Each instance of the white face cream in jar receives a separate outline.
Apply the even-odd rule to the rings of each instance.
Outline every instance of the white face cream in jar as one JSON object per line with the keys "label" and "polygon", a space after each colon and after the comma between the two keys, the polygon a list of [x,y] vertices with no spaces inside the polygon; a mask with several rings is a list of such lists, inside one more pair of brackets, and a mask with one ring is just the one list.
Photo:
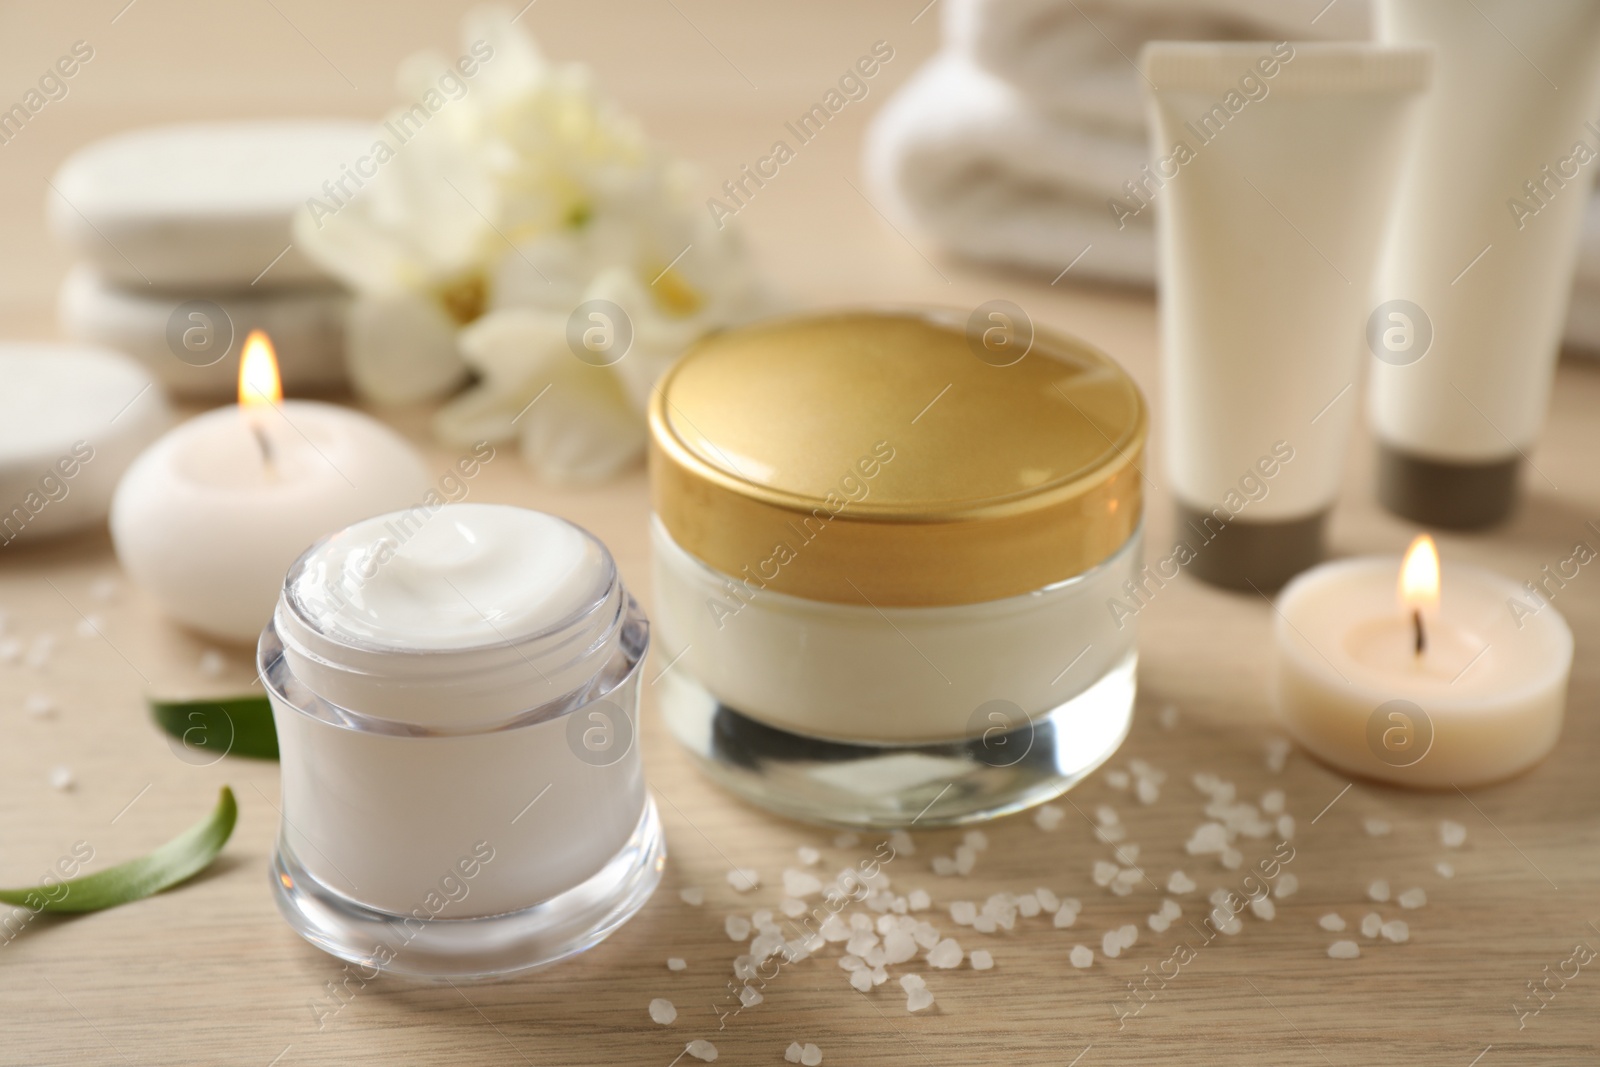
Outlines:
{"label": "white face cream in jar", "polygon": [[1138,570],[1145,407],[1136,385],[1109,357],[1076,340],[1036,332],[1019,315],[985,308],[977,312],[851,312],[794,319],[718,334],[690,350],[659,383],[650,411],[656,629],[663,646],[660,702],[669,728],[715,779],[756,802],[794,817],[857,826],[957,824],[1014,811],[1058,795],[1111,755],[1128,731],[1135,692],[1135,626],[1131,612],[1113,610]]}
{"label": "white face cream in jar", "polygon": [[648,649],[649,625],[626,590],[606,547],[580,528],[547,514],[500,505],[451,504],[430,512],[419,508],[358,522],[314,545],[292,567],[258,653],[280,740],[283,824],[272,874],[279,909],[302,936],[338,957],[393,973],[427,977],[483,977],[543,965],[579,952],[603,938],[640,908],[659,881],[665,850],[655,810],[647,794],[636,739],[639,667]]}

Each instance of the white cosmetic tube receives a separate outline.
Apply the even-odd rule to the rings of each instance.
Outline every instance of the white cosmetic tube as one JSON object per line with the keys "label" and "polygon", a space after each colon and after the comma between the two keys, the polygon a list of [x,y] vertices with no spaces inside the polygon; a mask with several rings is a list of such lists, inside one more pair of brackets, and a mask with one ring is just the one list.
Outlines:
{"label": "white cosmetic tube", "polygon": [[[1380,272],[1376,317],[1397,309],[1403,317],[1376,324],[1369,418],[1379,442],[1379,495],[1385,505],[1400,515],[1433,525],[1472,529],[1504,519],[1515,503],[1519,466],[1537,437],[1548,402],[1572,281],[1582,216],[1600,160],[1600,4],[1588,0],[1475,0],[1383,0],[1377,5],[1380,36],[1387,42],[1428,42],[1436,48],[1436,79],[1406,163],[1396,218]],[[1383,330],[1391,325],[1399,345],[1384,345]]]}
{"label": "white cosmetic tube", "polygon": [[1335,497],[1353,422],[1371,285],[1392,206],[1395,181],[1416,104],[1431,75],[1428,49],[1335,44],[1151,42],[1141,56],[1150,90],[1153,162],[1129,187],[1130,202],[1112,201],[1112,212],[1157,206],[1165,398],[1165,455],[1178,517],[1176,550],[1193,574],[1218,585],[1265,590],[1280,585],[1321,557],[1323,524]]}

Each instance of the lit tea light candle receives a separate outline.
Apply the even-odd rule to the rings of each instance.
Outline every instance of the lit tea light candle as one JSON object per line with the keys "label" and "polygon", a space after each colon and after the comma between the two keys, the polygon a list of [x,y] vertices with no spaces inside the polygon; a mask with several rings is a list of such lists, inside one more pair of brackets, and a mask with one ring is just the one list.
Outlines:
{"label": "lit tea light candle", "polygon": [[377,421],[350,409],[313,401],[283,401],[275,358],[269,338],[258,331],[248,336],[241,360],[238,405],[212,410],[173,429],[137,458],[118,486],[111,507],[111,529],[118,558],[129,575],[176,621],[220,639],[253,643],[272,614],[286,570],[313,541],[358,520],[419,503],[429,484],[421,459],[403,439]]}
{"label": "lit tea light candle", "polygon": [[1470,786],[1505,778],[1528,768],[1552,750],[1560,734],[1574,643],[1565,619],[1548,603],[1531,613],[1521,586],[1482,568],[1453,563],[1443,571],[1431,537],[1418,537],[1397,569],[1392,559],[1366,558],[1324,564],[1298,577],[1281,594],[1277,603],[1275,704],[1287,728],[1313,755],[1346,772],[1418,787]]}

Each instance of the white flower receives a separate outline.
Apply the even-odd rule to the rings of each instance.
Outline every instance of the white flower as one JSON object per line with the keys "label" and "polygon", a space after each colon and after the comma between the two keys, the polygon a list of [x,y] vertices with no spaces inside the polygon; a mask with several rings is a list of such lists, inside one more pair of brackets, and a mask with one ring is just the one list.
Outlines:
{"label": "white flower", "polygon": [[434,428],[448,442],[518,438],[525,454],[548,479],[598,481],[636,461],[645,444],[644,413],[655,381],[672,360],[700,336],[765,311],[767,300],[733,232],[717,229],[693,193],[687,168],[649,143],[634,123],[597,94],[585,67],[548,65],[502,9],[468,15],[461,62],[425,53],[403,63],[397,80],[405,102],[375,131],[372,159],[354,170],[375,173],[353,196],[313,200],[295,222],[298,243],[356,291],[347,335],[347,362],[357,391],[380,403],[403,403],[443,396],[472,374],[473,384],[438,412]]}

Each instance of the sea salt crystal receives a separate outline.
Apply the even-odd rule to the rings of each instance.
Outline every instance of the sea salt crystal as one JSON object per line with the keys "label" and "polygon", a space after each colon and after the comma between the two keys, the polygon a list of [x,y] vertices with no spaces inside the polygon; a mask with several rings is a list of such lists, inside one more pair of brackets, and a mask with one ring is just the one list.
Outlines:
{"label": "sea salt crystal", "polygon": [[1123,949],[1132,947],[1137,941],[1139,933],[1137,925],[1127,924],[1118,928],[1116,933]]}
{"label": "sea salt crystal", "polygon": [[1280,773],[1285,767],[1287,758],[1291,750],[1290,742],[1282,738],[1273,738],[1267,742],[1265,762],[1268,769],[1273,773]]}
{"label": "sea salt crystal", "polygon": [[676,957],[667,958],[666,964],[669,970],[676,972],[682,971],[687,968],[687,964],[684,959]]}
{"label": "sea salt crystal", "polygon": [[870,991],[874,984],[870,970],[860,969],[851,973],[849,980],[853,988],[862,993]]}
{"label": "sea salt crystal", "polygon": [[931,868],[935,874],[944,877],[953,876],[956,872],[956,863],[950,856],[934,856],[931,862]]}
{"label": "sea salt crystal", "polygon": [[1238,849],[1230,846],[1223,849],[1219,857],[1219,861],[1223,867],[1229,870],[1238,870],[1243,864],[1243,853]]}
{"label": "sea salt crystal", "polygon": [[1147,924],[1152,931],[1158,933],[1164,932],[1171,926],[1171,921],[1164,916],[1159,914],[1151,914],[1147,916]]}
{"label": "sea salt crystal", "polygon": [[834,836],[833,843],[834,847],[841,849],[849,849],[857,847],[860,843],[860,839],[858,834],[851,832],[843,832]]}
{"label": "sea salt crystal", "polygon": [[1179,722],[1179,711],[1177,707],[1169,704],[1163,707],[1158,715],[1158,720],[1162,728],[1166,730],[1171,730],[1176,728]]}
{"label": "sea salt crystal", "polygon": [[1103,827],[1116,825],[1120,823],[1120,816],[1110,805],[1098,805],[1095,811],[1095,817],[1097,824]]}
{"label": "sea salt crystal", "polygon": [[787,868],[783,874],[783,891],[790,897],[803,899],[821,891],[822,883],[815,875],[793,868]]}
{"label": "sea salt crystal", "polygon": [[1374,912],[1369,912],[1361,919],[1360,930],[1363,936],[1370,938],[1377,937],[1381,931],[1383,923],[1381,916]]}
{"label": "sea salt crystal", "polygon": [[1235,915],[1218,927],[1221,933],[1230,936],[1234,936],[1241,932],[1243,928],[1242,921]]}
{"label": "sea salt crystal", "polygon": [[1279,817],[1276,823],[1276,829],[1279,837],[1285,840],[1292,840],[1294,836],[1296,825],[1293,816],[1286,814]]}
{"label": "sea salt crystal", "polygon": [[913,973],[908,973],[900,978],[900,984],[903,990],[909,993],[914,990],[924,988],[926,984],[921,975]]}
{"label": "sea salt crystal", "polygon": [[1263,812],[1274,815],[1283,813],[1285,806],[1285,793],[1280,790],[1270,790],[1261,796],[1260,807]]}
{"label": "sea salt crystal", "polygon": [[1080,944],[1073,947],[1069,954],[1069,962],[1075,969],[1086,969],[1094,963],[1094,952],[1086,946]]}
{"label": "sea salt crystal", "polygon": [[734,959],[732,969],[736,978],[746,982],[753,980],[757,977],[756,962],[753,956],[749,954],[742,954]]}
{"label": "sea salt crystal", "polygon": [[1403,909],[1415,909],[1423,907],[1427,902],[1427,897],[1423,888],[1415,887],[1402,892],[1396,900]]}
{"label": "sea salt crystal", "polygon": [[987,850],[989,846],[989,838],[983,830],[969,830],[964,836],[964,844],[975,852],[981,852]]}
{"label": "sea salt crystal", "polygon": [[1115,850],[1119,859],[1127,865],[1132,866],[1137,860],[1141,850],[1139,845],[1135,843],[1122,844]]}
{"label": "sea salt crystal", "polygon": [[661,1025],[668,1025],[674,1022],[677,1017],[677,1011],[674,1005],[666,999],[657,998],[650,1000],[648,1008],[650,1017],[655,1022]]}
{"label": "sea salt crystal", "polygon": [[1298,876],[1291,872],[1284,872],[1279,878],[1273,892],[1274,896],[1280,899],[1284,899],[1293,895],[1299,888]]}
{"label": "sea salt crystal", "polygon": [[969,957],[972,970],[988,970],[994,968],[994,962],[991,953],[987,950],[979,949],[972,952]]}
{"label": "sea salt crystal", "polygon": [[799,1063],[803,1050],[801,1044],[797,1042],[791,1042],[785,1052],[785,1061],[792,1063]]}
{"label": "sea salt crystal", "polygon": [[797,849],[797,857],[802,866],[810,867],[815,865],[821,860],[821,854],[819,850],[810,846],[799,846]]}
{"label": "sea salt crystal", "polygon": [[818,1067],[823,1061],[823,1053],[815,1043],[807,1043],[802,1050],[799,1062],[805,1067]]}
{"label": "sea salt crystal", "polygon": [[970,846],[964,844],[954,849],[954,861],[956,873],[963,876],[970,875],[976,866],[977,851]]}
{"label": "sea salt crystal", "polygon": [[1365,819],[1363,824],[1365,831],[1369,836],[1377,837],[1389,835],[1393,825],[1386,819],[1373,817]]}
{"label": "sea salt crystal", "polygon": [[809,911],[809,905],[804,901],[793,898],[785,898],[780,901],[779,908],[784,915],[790,918],[797,918]]}
{"label": "sea salt crystal", "polygon": [[1110,930],[1103,935],[1101,947],[1102,954],[1108,958],[1117,958],[1120,954],[1122,947],[1121,938],[1117,930]]}
{"label": "sea salt crystal", "polygon": [[1367,889],[1367,897],[1374,902],[1387,902],[1390,898],[1390,886],[1386,879],[1376,879],[1371,882]]}
{"label": "sea salt crystal", "polygon": [[1178,895],[1183,895],[1194,891],[1196,884],[1183,870],[1179,869],[1171,872],[1167,881],[1166,887],[1168,892]]}
{"label": "sea salt crystal", "polygon": [[1055,911],[1053,918],[1053,924],[1055,928],[1060,929],[1071,927],[1075,922],[1078,916],[1078,910],[1062,906]]}
{"label": "sea salt crystal", "polygon": [[979,914],[975,903],[967,901],[957,901],[951,903],[949,909],[952,920],[958,925],[965,926],[971,926]]}
{"label": "sea salt crystal", "polygon": [[1323,930],[1331,932],[1341,932],[1345,930],[1347,925],[1344,919],[1336,913],[1328,913],[1319,918],[1319,925]]}
{"label": "sea salt crystal", "polygon": [[1276,910],[1271,897],[1267,896],[1251,899],[1250,907],[1255,916],[1263,921],[1271,921],[1275,918]]}
{"label": "sea salt crystal", "polygon": [[1096,860],[1093,866],[1092,873],[1093,882],[1098,886],[1103,887],[1109,886],[1116,877],[1120,868],[1115,864],[1104,860]]}
{"label": "sea salt crystal", "polygon": [[1442,820],[1439,825],[1440,842],[1447,848],[1457,848],[1464,844],[1467,834],[1466,828],[1463,824],[1450,820]]}
{"label": "sea salt crystal", "polygon": [[53,716],[58,709],[56,701],[47,694],[35,693],[27,697],[23,705],[24,711],[32,717],[39,718]]}
{"label": "sea salt crystal", "polygon": [[1159,788],[1153,780],[1146,778],[1139,781],[1136,788],[1136,796],[1142,804],[1150,805],[1156,803],[1159,799],[1160,793]]}
{"label": "sea salt crystal", "polygon": [[764,997],[757,989],[747,985],[740,990],[739,997],[742,1007],[748,1008],[756,1006],[763,1002]]}
{"label": "sea salt crystal", "polygon": [[1409,940],[1409,928],[1406,922],[1397,919],[1384,922],[1379,930],[1383,938],[1394,943],[1402,943]]}
{"label": "sea salt crystal", "polygon": [[1131,783],[1131,777],[1126,771],[1120,770],[1112,770],[1107,773],[1107,782],[1113,789],[1122,790],[1126,790]]}
{"label": "sea salt crystal", "polygon": [[1138,885],[1143,876],[1140,868],[1125,868],[1118,871],[1113,880],[1112,886],[1114,893],[1120,889],[1126,891],[1118,895],[1125,895]]}
{"label": "sea salt crystal", "polygon": [[1040,830],[1048,832],[1053,831],[1059,827],[1065,817],[1064,809],[1053,805],[1046,804],[1037,809],[1034,814],[1034,822]]}
{"label": "sea salt crystal", "polygon": [[752,926],[750,920],[739,915],[728,915],[725,920],[725,931],[729,939],[733,941],[743,941],[751,936]]}
{"label": "sea salt crystal", "polygon": [[680,890],[679,896],[684,903],[693,906],[701,906],[704,902],[704,894],[703,890],[697,887],[687,887]]}
{"label": "sea salt crystal", "polygon": [[1182,908],[1177,902],[1170,899],[1164,899],[1160,908],[1158,914],[1170,921],[1181,917],[1182,913]]}
{"label": "sea salt crystal", "polygon": [[931,1006],[934,1002],[934,995],[927,989],[924,987],[911,990],[907,995],[906,1007],[908,1012],[915,1012],[923,1010]]}
{"label": "sea salt crystal", "polygon": [[198,670],[205,677],[217,677],[223,674],[227,666],[227,660],[220,651],[213,649],[207,649],[201,653],[198,664]]}
{"label": "sea salt crystal", "polygon": [[54,788],[61,791],[69,791],[75,788],[77,782],[74,772],[67,765],[58,765],[49,772],[49,784]]}
{"label": "sea salt crystal", "polygon": [[1095,833],[1096,839],[1109,844],[1114,844],[1123,840],[1127,834],[1126,827],[1119,823],[1114,825],[1097,827]]}
{"label": "sea salt crystal", "polygon": [[760,883],[759,873],[753,868],[734,868],[728,872],[726,877],[729,885],[737,892],[746,893],[756,888]]}
{"label": "sea salt crystal", "polygon": [[1034,896],[1043,911],[1053,915],[1061,906],[1060,898],[1051,890],[1043,888],[1034,889]]}
{"label": "sea salt crystal", "polygon": [[1327,951],[1329,957],[1335,959],[1354,959],[1360,957],[1360,948],[1356,942],[1348,940],[1340,940],[1331,944]]}
{"label": "sea salt crystal", "polygon": [[931,897],[927,891],[920,888],[912,890],[907,899],[908,908],[912,911],[921,911],[929,909],[932,905]]}
{"label": "sea salt crystal", "polygon": [[717,1048],[710,1042],[702,1039],[698,1039],[687,1043],[686,1052],[691,1056],[704,1062],[712,1062],[716,1060],[718,1055]]}
{"label": "sea salt crystal", "polygon": [[1452,864],[1446,861],[1439,861],[1435,866],[1435,870],[1441,878],[1449,879],[1454,877],[1455,870]]}
{"label": "sea salt crystal", "polygon": [[886,935],[883,943],[884,962],[891,965],[907,962],[916,955],[918,948],[915,938],[908,932],[897,930]]}
{"label": "sea salt crystal", "polygon": [[927,960],[930,966],[940,969],[948,969],[958,967],[964,957],[964,953],[959,944],[953,939],[947,938],[939,942],[927,955]]}
{"label": "sea salt crystal", "polygon": [[1228,846],[1227,830],[1222,824],[1215,822],[1206,822],[1196,828],[1186,844],[1186,851],[1195,855],[1220,852]]}

